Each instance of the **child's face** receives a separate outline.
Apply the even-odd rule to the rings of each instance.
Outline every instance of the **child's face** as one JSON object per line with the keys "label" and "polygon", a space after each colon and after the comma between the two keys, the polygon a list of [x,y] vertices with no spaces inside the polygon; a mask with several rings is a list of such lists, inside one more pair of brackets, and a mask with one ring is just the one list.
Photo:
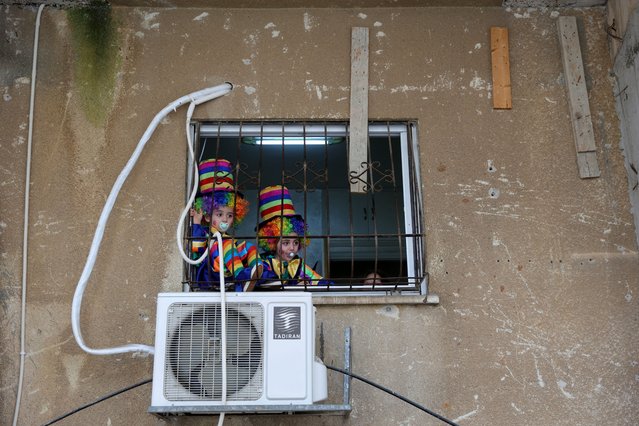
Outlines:
{"label": "child's face", "polygon": [[295,232],[280,239],[277,246],[277,256],[280,260],[284,260],[288,261],[294,258],[297,254],[299,250],[300,246],[300,242]]}
{"label": "child's face", "polygon": [[210,219],[211,223],[211,227],[222,232],[226,232],[230,228],[232,227],[234,219],[234,213],[231,207],[222,206],[224,207],[215,208],[212,214]]}

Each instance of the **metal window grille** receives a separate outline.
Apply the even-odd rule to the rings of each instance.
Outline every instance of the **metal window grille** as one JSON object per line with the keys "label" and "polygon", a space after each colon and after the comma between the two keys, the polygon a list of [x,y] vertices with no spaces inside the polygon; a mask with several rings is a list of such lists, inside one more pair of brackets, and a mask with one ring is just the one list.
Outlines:
{"label": "metal window grille", "polygon": [[[250,211],[243,223],[232,232],[234,239],[257,243],[259,191],[266,186],[281,185],[288,187],[297,213],[303,216],[308,227],[305,237],[311,243],[299,252],[304,261],[323,277],[323,281],[295,283],[285,281],[257,286],[262,289],[275,288],[335,294],[427,294],[427,279],[419,155],[416,124],[411,122],[369,122],[368,159],[363,172],[350,172],[348,161],[348,122],[270,122],[196,122],[192,124],[197,161],[213,158],[224,158],[232,162],[236,190],[250,202]],[[185,282],[194,291],[214,288],[195,279],[196,267],[189,267],[185,274]],[[365,183],[365,193],[350,193],[350,184],[358,179]],[[365,280],[366,275],[376,271],[382,278]],[[186,226],[185,243],[190,243],[192,239]],[[187,173],[187,184],[190,189],[192,176]]]}

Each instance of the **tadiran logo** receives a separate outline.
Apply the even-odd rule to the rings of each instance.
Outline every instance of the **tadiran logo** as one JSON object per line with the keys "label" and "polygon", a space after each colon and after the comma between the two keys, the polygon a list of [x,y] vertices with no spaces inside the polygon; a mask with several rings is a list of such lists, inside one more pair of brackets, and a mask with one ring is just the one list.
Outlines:
{"label": "tadiran logo", "polygon": [[273,336],[274,339],[301,339],[301,307],[290,307],[274,307]]}

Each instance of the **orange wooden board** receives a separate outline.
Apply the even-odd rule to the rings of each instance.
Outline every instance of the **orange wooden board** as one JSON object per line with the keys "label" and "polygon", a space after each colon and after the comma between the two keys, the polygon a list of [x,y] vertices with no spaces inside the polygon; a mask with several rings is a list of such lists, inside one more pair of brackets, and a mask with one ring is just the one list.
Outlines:
{"label": "orange wooden board", "polygon": [[504,27],[491,27],[491,53],[492,69],[493,91],[493,108],[498,109],[512,109],[512,102],[509,55],[508,29]]}

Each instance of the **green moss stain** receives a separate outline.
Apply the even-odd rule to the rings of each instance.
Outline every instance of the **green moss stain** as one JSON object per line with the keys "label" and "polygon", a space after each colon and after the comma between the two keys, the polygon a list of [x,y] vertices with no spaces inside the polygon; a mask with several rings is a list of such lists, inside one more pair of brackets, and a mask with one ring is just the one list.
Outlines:
{"label": "green moss stain", "polygon": [[85,116],[95,125],[103,125],[113,101],[117,70],[119,65],[118,42],[110,5],[104,1],[96,0],[85,6],[67,10],[74,48],[76,54],[75,65],[76,83],[78,87]]}

